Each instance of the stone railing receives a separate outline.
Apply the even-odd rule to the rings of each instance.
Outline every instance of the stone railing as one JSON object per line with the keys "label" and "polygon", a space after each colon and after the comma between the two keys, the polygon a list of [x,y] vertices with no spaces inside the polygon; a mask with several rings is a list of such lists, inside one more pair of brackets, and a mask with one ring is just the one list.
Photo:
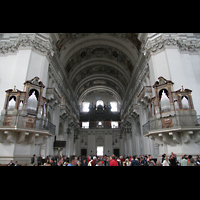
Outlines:
{"label": "stone railing", "polygon": [[170,129],[168,130],[179,127],[182,128],[189,128],[196,127],[200,128],[200,115],[183,115],[185,116],[175,115],[177,116],[173,116],[163,117],[158,119],[154,119],[149,121],[145,124],[143,126],[143,134],[146,134],[151,131],[151,132],[155,130],[155,131],[161,129]]}
{"label": "stone railing", "polygon": [[3,128],[9,127],[17,129],[18,128],[23,128],[39,130],[46,130],[53,134],[55,134],[55,132],[56,126],[46,119],[38,118],[29,116],[15,115],[1,115],[0,118],[0,127]]}

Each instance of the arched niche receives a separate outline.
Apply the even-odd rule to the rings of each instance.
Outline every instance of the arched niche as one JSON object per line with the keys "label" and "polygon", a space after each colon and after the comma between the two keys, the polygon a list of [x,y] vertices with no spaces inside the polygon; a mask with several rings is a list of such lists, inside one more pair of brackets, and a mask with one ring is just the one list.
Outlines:
{"label": "arched niche", "polygon": [[168,97],[168,91],[165,89],[163,89],[159,91],[160,106],[162,114],[164,112],[166,112],[170,111],[170,101]]}
{"label": "arched niche", "polygon": [[181,101],[183,110],[189,110],[190,109],[188,99],[189,98],[185,95],[181,97]]}
{"label": "arched niche", "polygon": [[27,103],[27,113],[29,114],[33,114],[35,115],[37,111],[38,104],[38,100],[39,94],[37,90],[33,89],[31,91],[30,89],[29,96]]}
{"label": "arched niche", "polygon": [[10,96],[8,104],[7,110],[14,110],[15,108],[16,101],[16,97],[14,96]]}

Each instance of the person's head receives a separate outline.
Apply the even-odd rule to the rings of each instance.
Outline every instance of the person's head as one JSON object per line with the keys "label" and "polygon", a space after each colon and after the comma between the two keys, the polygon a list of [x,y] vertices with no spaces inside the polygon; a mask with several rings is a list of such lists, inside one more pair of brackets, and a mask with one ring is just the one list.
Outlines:
{"label": "person's head", "polygon": [[58,164],[61,164],[59,165],[63,164],[63,158],[59,158],[58,160]]}
{"label": "person's head", "polygon": [[168,157],[165,157],[165,160],[168,161]]}
{"label": "person's head", "polygon": [[100,159],[97,160],[97,165],[100,166],[101,166],[102,163]]}
{"label": "person's head", "polygon": [[35,154],[32,156],[35,157]]}
{"label": "person's head", "polygon": [[69,159],[69,161],[72,165],[76,166],[77,162],[77,157],[75,155],[71,155]]}
{"label": "person's head", "polygon": [[111,157],[113,158],[111,159],[115,159],[115,155],[113,153]]}
{"label": "person's head", "polygon": [[174,158],[176,158],[176,154],[173,154]]}

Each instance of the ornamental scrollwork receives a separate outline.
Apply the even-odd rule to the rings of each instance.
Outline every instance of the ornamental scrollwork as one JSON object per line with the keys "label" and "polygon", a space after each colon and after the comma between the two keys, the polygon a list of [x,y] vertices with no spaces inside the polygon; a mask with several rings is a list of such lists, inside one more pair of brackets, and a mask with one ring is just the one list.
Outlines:
{"label": "ornamental scrollwork", "polygon": [[11,41],[11,40],[7,42],[8,41],[0,41],[0,54],[14,53],[18,51],[19,48],[29,47],[33,47],[33,51],[34,50],[41,53],[53,53],[53,50],[49,41],[45,41],[41,39],[36,36],[35,37],[23,36],[19,35],[19,36],[15,41]]}

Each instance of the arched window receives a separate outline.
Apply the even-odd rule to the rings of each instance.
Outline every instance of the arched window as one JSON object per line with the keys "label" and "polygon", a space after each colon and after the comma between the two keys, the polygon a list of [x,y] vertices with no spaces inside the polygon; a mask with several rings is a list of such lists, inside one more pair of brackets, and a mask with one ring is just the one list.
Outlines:
{"label": "arched window", "polygon": [[111,102],[110,101],[111,108],[112,113],[113,112],[117,112],[117,102],[115,101]]}
{"label": "arched window", "polygon": [[103,106],[104,106],[104,102],[102,100],[98,100],[96,103],[96,107],[100,105]]}

